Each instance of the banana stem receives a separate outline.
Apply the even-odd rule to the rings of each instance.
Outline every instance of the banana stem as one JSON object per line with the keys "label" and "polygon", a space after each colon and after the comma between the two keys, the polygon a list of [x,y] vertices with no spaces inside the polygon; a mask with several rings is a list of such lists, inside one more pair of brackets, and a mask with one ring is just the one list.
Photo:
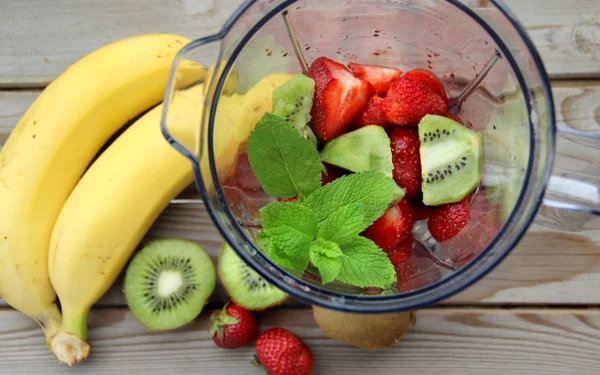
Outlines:
{"label": "banana stem", "polygon": [[82,312],[75,312],[67,308],[63,310],[63,319],[59,332],[50,339],[50,348],[60,363],[63,363],[71,366],[86,359],[89,353],[90,348],[89,344],[85,341],[87,337],[87,318],[89,310]]}
{"label": "banana stem", "polygon": [[37,316],[33,318],[40,326],[45,334],[46,340],[46,344],[49,346],[52,337],[58,332],[61,325],[61,314],[56,305],[52,303],[52,306],[48,309],[44,315]]}
{"label": "banana stem", "polygon": [[63,316],[62,323],[60,329],[61,332],[68,333],[77,337],[84,341],[87,339],[87,325],[88,311],[82,312],[76,311],[63,307]]}

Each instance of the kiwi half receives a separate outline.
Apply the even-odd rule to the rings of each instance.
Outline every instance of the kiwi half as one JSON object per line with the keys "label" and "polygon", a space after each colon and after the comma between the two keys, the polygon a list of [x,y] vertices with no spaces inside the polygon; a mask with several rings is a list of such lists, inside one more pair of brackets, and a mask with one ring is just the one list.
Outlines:
{"label": "kiwi half", "polygon": [[316,146],[317,140],[312,130],[307,124],[311,119],[310,112],[312,107],[315,83],[312,79],[302,74],[298,74],[273,91],[273,104],[272,113],[282,118],[299,132],[302,136],[310,141]]}
{"label": "kiwi half", "polygon": [[420,155],[422,170],[422,181],[423,203],[430,206],[446,204],[460,201],[476,188],[481,181],[483,156],[481,135],[448,118],[435,115],[427,115],[420,121],[418,129],[420,144]]}
{"label": "kiwi half", "polygon": [[202,247],[192,242],[175,239],[166,239],[152,242],[141,250],[131,261],[126,271],[124,288],[126,300],[131,311],[135,318],[146,327],[152,330],[165,330],[178,328],[194,320],[201,312],[213,291],[216,283],[216,275],[215,268],[209,256]]}
{"label": "kiwi half", "polygon": [[288,297],[284,292],[269,283],[241,259],[229,245],[224,243],[219,257],[218,268],[218,273],[222,283],[233,301],[237,304],[249,310],[258,311],[283,303]]}

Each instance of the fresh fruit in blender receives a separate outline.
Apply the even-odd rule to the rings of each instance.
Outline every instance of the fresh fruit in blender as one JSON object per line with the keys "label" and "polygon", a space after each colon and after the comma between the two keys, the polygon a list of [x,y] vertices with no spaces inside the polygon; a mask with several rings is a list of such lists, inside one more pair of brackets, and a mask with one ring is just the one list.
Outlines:
{"label": "fresh fruit in blender", "polygon": [[382,249],[387,252],[391,251],[396,246],[411,236],[414,223],[414,218],[412,210],[405,197],[399,202],[390,208],[361,234],[371,240]]}
{"label": "fresh fruit in blender", "polygon": [[398,313],[378,314],[347,313],[323,308],[317,306],[313,306],[313,313],[316,323],[328,337],[341,341],[353,346],[369,350],[375,350],[385,348],[391,346],[401,339],[408,330],[411,324],[415,325],[415,313],[411,311]]}
{"label": "fresh fruit in blender", "polygon": [[[344,174],[340,169],[332,165],[328,164],[324,164],[325,168],[325,171],[321,172],[321,187],[331,182],[340,177]],[[297,196],[287,199],[278,198],[280,202],[292,202],[296,200]]]}
{"label": "fresh fruit in blender", "polygon": [[416,69],[405,73],[403,78],[409,79],[415,81],[420,81],[424,82],[436,93],[443,99],[446,104],[448,104],[448,98],[445,90],[442,84],[434,73],[430,71],[423,69]]}
{"label": "fresh fruit in blender", "polygon": [[[173,199],[193,181],[192,167],[188,160],[166,142],[161,131],[160,124],[163,106],[154,108],[136,121],[109,146],[93,163],[71,193],[64,205],[54,227],[48,251],[50,278],[60,300],[63,316],[59,332],[51,339],[50,348],[61,362],[71,364],[84,360],[90,347],[86,344],[87,328],[87,316],[90,308],[111,286],[154,221]],[[172,99],[187,117],[181,116],[170,130],[183,143],[190,143],[197,123],[195,114],[198,109],[198,102],[202,103],[203,85],[197,85],[188,89],[178,90]]]}
{"label": "fresh fruit in blender", "polygon": [[[47,87],[28,109],[13,131],[0,153],[0,262],[3,266],[0,275],[0,294],[7,303],[29,316],[41,326],[48,341],[56,332],[60,324],[61,316],[55,303],[56,295],[51,285],[48,270],[48,247],[53,226],[65,201],[96,154],[107,140],[130,120],[161,101],[166,87],[168,72],[177,53],[189,40],[180,36],[164,34],[154,34],[132,37],[109,44],[89,54],[72,65]],[[180,84],[186,85],[204,76],[204,69],[198,64],[192,65],[182,61]]]}
{"label": "fresh fruit in blender", "polygon": [[467,224],[470,218],[470,207],[469,202],[471,197],[470,195],[459,202],[443,205],[436,208],[429,218],[428,223],[428,228],[432,236],[436,241],[441,242],[448,240],[457,235]]}
{"label": "fresh fruit in blender", "polygon": [[419,124],[418,130],[420,139],[420,153],[422,173],[422,191],[424,204],[434,206],[461,201],[479,185],[482,175],[483,152],[481,135],[446,117],[431,115],[426,115]]}
{"label": "fresh fruit in blender", "polygon": [[155,241],[144,247],[131,261],[125,274],[124,291],[127,303],[133,315],[142,325],[151,330],[168,330],[178,328],[187,324],[195,319],[202,311],[215,287],[216,281],[216,272],[210,257],[203,248],[193,242],[176,239],[165,239]]}
{"label": "fresh fruit in blender", "polygon": [[359,114],[357,118],[354,122],[354,126],[359,128],[370,125],[377,125],[381,126],[385,128],[389,128],[393,125],[387,118],[382,108],[383,98],[375,95],[369,101],[367,105],[363,111]]}
{"label": "fresh fruit in blender", "polygon": [[373,86],[374,94],[377,95],[385,95],[393,81],[401,76],[402,72],[401,70],[385,67],[352,63],[347,64],[355,77],[369,82]]}
{"label": "fresh fruit in blender", "polygon": [[396,268],[406,261],[412,254],[412,250],[414,243],[414,238],[411,232],[410,235],[390,250],[387,253],[390,260],[395,267]]}
{"label": "fresh fruit in blender", "polygon": [[343,65],[324,57],[320,57],[312,63],[307,74],[315,81],[315,92],[312,109],[310,113],[311,117],[310,126],[319,138],[326,141],[336,138],[347,130],[351,122],[364,108],[372,95],[372,85],[368,82],[357,78]]}
{"label": "fresh fruit in blender", "polygon": [[313,367],[313,356],[308,346],[297,335],[286,329],[277,327],[268,329],[259,336],[256,342],[255,347],[256,354],[255,359],[255,364],[262,366],[269,375],[307,375],[311,374]]}
{"label": "fresh fruit in blender", "polygon": [[234,303],[227,303],[220,312],[211,317],[213,324],[209,331],[209,334],[217,346],[226,349],[236,349],[250,344],[258,335],[258,323],[253,313]]}
{"label": "fresh fruit in blender", "polygon": [[444,115],[447,111],[447,105],[439,94],[434,91],[424,81],[415,81],[402,77],[393,82],[382,104],[383,111],[390,122],[399,125],[416,125],[425,115],[429,114]]}
{"label": "fresh fruit in blender", "polygon": [[218,261],[218,274],[223,285],[234,302],[238,305],[248,310],[259,311],[275,306],[279,305],[287,300],[288,296],[283,292],[274,286],[270,284],[261,276],[242,260],[228,244],[224,243]]}
{"label": "fresh fruit in blender", "polygon": [[370,125],[341,135],[325,144],[320,153],[322,161],[353,172],[372,170],[381,172],[387,176],[392,177],[392,153],[390,149],[390,139],[385,131],[382,127],[374,125]]}
{"label": "fresh fruit in blender", "polygon": [[422,201],[422,194],[408,198],[408,202],[413,210],[415,221],[426,220],[436,208],[435,206],[429,206],[425,205]]}
{"label": "fresh fruit in blender", "polygon": [[315,88],[315,82],[310,78],[301,74],[294,76],[288,81],[273,91],[273,114],[282,117],[285,121],[293,127],[305,138],[311,141],[317,147],[317,140],[312,130],[308,125],[311,118],[310,113],[312,107]]}
{"label": "fresh fruit in blender", "polygon": [[389,137],[391,142],[391,149],[393,166],[393,175],[394,179],[399,186],[405,189],[407,197],[413,197],[421,194],[421,185],[422,181],[421,174],[421,164],[419,146],[419,135],[417,129],[399,127],[395,127],[391,132]]}

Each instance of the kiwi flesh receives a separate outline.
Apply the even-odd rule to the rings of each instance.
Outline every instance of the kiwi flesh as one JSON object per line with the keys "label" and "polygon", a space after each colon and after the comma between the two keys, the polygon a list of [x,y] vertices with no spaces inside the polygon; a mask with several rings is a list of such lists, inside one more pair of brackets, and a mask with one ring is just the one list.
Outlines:
{"label": "kiwi flesh", "polygon": [[259,311],[278,305],[284,302],[288,297],[284,292],[269,283],[240,258],[228,244],[224,243],[219,257],[218,266],[218,273],[222,283],[232,300],[237,304],[248,310]]}
{"label": "kiwi flesh", "polygon": [[463,199],[479,185],[482,177],[482,166],[483,160],[482,139],[481,135],[446,117],[433,115],[426,115],[420,122],[418,127],[420,146],[420,155],[422,170],[422,181],[423,203],[430,206],[434,206],[457,202]]}
{"label": "kiwi flesh", "polygon": [[192,321],[199,315],[206,304],[216,285],[216,271],[211,259],[204,249],[195,243],[189,241],[174,239],[155,240],[147,245],[133,258],[128,267],[125,276],[124,290],[127,303],[134,317],[143,325],[151,330],[166,330],[178,328]]}
{"label": "kiwi flesh", "polygon": [[313,312],[316,323],[328,337],[341,341],[353,346],[369,350],[375,350],[385,348],[391,346],[401,339],[408,330],[411,324],[415,324],[415,312],[405,312],[382,314],[358,314],[342,312],[323,308],[316,306],[312,306]]}
{"label": "kiwi flesh", "polygon": [[310,78],[302,74],[298,74],[273,91],[273,102],[272,113],[282,118],[299,132],[302,136],[310,141],[316,146],[317,139],[312,130],[307,124],[311,119],[310,112],[312,107],[313,101],[315,82]]}
{"label": "kiwi flesh", "polygon": [[390,144],[390,140],[384,129],[380,126],[372,125],[368,125],[357,130],[351,131],[336,138],[325,144],[320,154],[322,161],[353,172],[357,172],[371,170],[379,171],[391,177],[393,168]]}

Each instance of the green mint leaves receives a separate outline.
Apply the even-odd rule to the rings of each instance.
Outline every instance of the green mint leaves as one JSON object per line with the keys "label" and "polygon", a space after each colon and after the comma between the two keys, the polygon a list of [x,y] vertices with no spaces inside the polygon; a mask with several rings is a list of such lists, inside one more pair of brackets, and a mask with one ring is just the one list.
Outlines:
{"label": "green mint leaves", "polygon": [[290,126],[281,118],[270,113],[266,113],[258,123],[248,139],[248,155],[251,168],[267,194],[286,199],[297,195],[301,199],[320,187],[321,175],[321,161],[318,152],[312,144],[301,136],[295,129]]}

